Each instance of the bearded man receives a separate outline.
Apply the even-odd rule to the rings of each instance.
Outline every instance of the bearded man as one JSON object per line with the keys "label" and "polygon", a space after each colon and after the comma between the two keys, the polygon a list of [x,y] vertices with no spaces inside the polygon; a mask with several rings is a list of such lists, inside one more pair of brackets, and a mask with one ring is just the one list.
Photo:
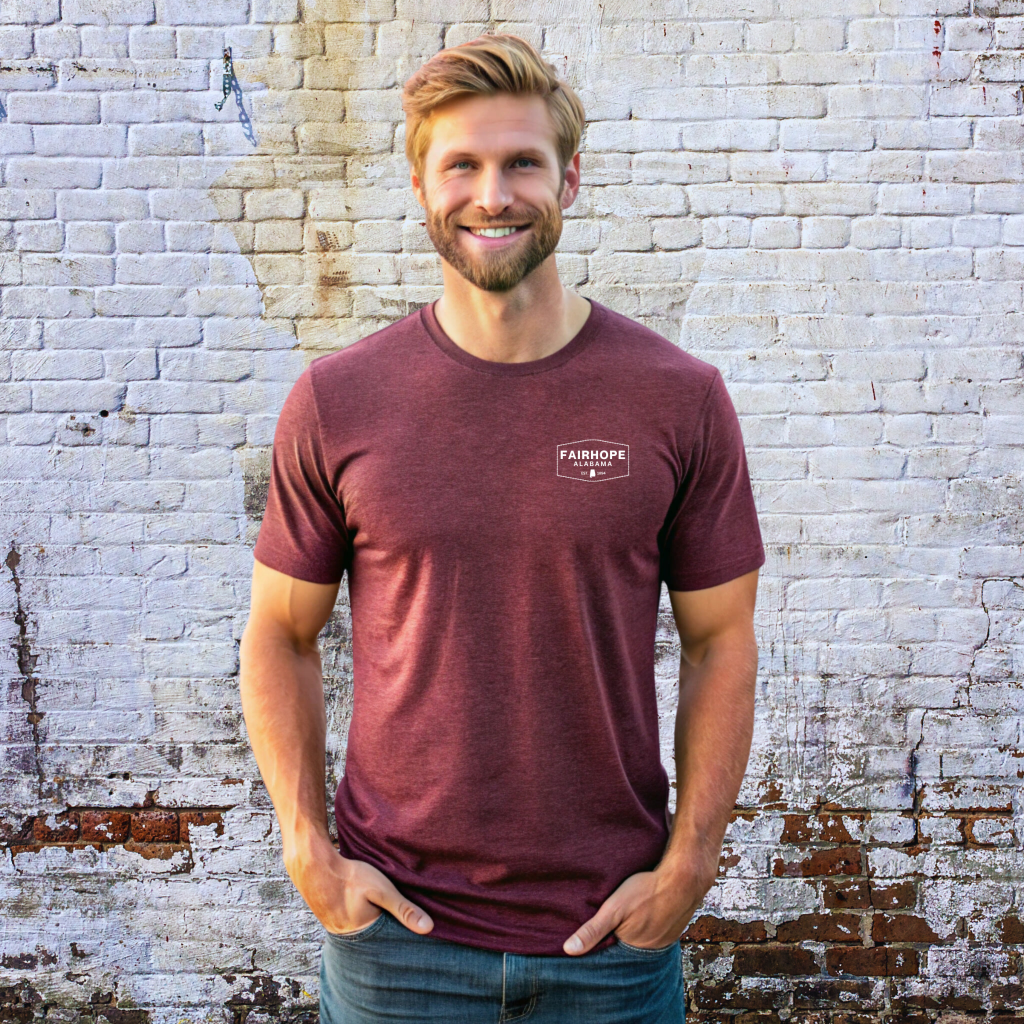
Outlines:
{"label": "bearded man", "polygon": [[[643,325],[561,285],[554,258],[564,216],[579,191],[582,103],[530,44],[515,36],[491,34],[439,52],[412,76],[403,89],[410,181],[442,264],[443,292],[433,303],[339,351],[315,359],[294,384],[277,423],[267,510],[256,542],[250,617],[241,643],[241,693],[250,742],[280,823],[286,871],[324,929],[320,999],[323,1024],[399,1021],[480,1024],[531,1018],[533,1024],[679,1024],[685,1019],[680,937],[716,877],[723,838],[749,756],[758,652],[752,625],[759,568],[765,560],[739,422],[719,371]],[[330,838],[324,799],[325,710],[318,640],[346,575],[352,615],[353,703],[344,774],[334,800],[339,846]],[[661,760],[653,646],[664,582],[683,647],[675,738],[677,811],[668,810],[670,782]]]}

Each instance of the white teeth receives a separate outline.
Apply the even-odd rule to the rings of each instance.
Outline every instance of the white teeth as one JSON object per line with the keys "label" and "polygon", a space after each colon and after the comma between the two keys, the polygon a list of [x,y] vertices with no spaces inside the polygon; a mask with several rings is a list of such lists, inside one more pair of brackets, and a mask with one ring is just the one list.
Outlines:
{"label": "white teeth", "polygon": [[512,227],[499,228],[470,229],[474,234],[489,237],[501,237],[512,233],[516,229]]}

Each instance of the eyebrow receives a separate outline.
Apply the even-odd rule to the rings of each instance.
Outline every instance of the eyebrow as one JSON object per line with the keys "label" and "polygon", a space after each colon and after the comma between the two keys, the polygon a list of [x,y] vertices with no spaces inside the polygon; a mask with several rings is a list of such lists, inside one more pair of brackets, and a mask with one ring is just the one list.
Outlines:
{"label": "eyebrow", "polygon": [[[523,157],[527,157],[543,161],[547,159],[547,155],[542,150],[531,148],[525,148],[511,152],[505,159],[517,159]],[[471,151],[460,150],[442,154],[439,162],[456,162],[466,159],[474,159],[478,157],[478,154]]]}

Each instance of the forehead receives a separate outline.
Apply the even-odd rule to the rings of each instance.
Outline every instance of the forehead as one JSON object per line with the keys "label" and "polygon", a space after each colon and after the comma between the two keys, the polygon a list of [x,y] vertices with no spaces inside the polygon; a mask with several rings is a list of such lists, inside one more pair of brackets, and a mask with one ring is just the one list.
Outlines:
{"label": "forehead", "polygon": [[522,96],[499,94],[492,96],[462,97],[444,104],[434,110],[430,118],[430,143],[427,153],[428,162],[440,159],[450,151],[472,151],[483,155],[504,153],[525,147],[555,149],[554,126],[544,98],[536,95]]}

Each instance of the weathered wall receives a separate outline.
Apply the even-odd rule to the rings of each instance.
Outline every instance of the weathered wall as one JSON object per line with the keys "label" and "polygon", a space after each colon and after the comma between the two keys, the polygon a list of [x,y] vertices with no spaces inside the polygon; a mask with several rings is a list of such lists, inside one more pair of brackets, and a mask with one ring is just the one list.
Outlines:
{"label": "weathered wall", "polygon": [[[276,414],[307,359],[363,336],[437,296],[440,272],[406,179],[398,87],[428,54],[493,26],[531,38],[579,89],[588,110],[583,187],[566,223],[559,260],[565,281],[721,367],[741,416],[768,553],[756,620],[761,651],[756,744],[716,886],[690,930],[686,953],[692,1018],[823,1022],[1009,1016],[1023,1008],[1021,680],[1024,676],[1022,293],[1024,286],[1024,7],[1019,0],[739,0],[560,0],[155,0],[1,0],[0,5],[0,311],[0,413],[8,442],[0,451],[5,706],[0,784],[0,1017],[126,1024],[314,1015],[320,930],[284,876],[271,812],[246,745],[237,695],[237,650]],[[350,693],[347,611],[341,602],[323,643],[331,695],[330,786],[341,769]],[[658,673],[668,767],[678,653],[666,596]],[[241,88],[219,111],[223,45],[231,45]]]}

